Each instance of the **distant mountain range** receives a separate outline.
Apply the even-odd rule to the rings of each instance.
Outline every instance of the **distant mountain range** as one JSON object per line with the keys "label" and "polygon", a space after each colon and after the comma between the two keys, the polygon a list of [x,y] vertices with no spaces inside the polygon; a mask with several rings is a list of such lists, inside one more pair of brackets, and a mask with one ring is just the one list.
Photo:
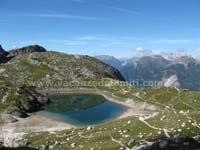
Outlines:
{"label": "distant mountain range", "polygon": [[140,59],[138,57],[126,58],[119,58],[119,59],[112,56],[106,55],[98,55],[100,56],[95,56],[96,58],[116,68],[120,70],[124,68],[124,67],[131,66],[138,60]]}
{"label": "distant mountain range", "polygon": [[131,82],[137,86],[142,87],[150,87],[171,86],[191,90],[200,90],[200,64],[197,60],[192,57],[188,56],[184,56],[171,60],[166,59],[163,57],[159,55],[150,56],[146,56],[138,58],[118,59],[114,57],[110,56],[102,55],[100,56],[96,56],[96,58],[100,59],[100,60],[117,68],[128,82]]}

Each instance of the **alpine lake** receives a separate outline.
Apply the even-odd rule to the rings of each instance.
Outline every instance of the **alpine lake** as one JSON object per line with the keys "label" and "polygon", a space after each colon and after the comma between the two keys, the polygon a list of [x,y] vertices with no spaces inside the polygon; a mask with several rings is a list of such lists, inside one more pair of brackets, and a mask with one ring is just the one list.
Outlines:
{"label": "alpine lake", "polygon": [[115,119],[128,109],[126,107],[116,103],[109,101],[102,96],[98,95],[90,94],[61,94],[59,95],[54,95],[49,97],[50,101],[51,101],[49,105],[44,106],[42,111],[39,112],[40,115],[59,121],[69,123],[73,125],[81,126],[88,125],[92,125],[104,123]]}

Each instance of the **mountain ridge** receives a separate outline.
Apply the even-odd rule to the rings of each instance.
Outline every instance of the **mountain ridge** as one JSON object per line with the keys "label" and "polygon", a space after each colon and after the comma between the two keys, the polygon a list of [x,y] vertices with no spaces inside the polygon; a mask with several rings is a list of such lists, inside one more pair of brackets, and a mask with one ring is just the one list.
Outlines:
{"label": "mountain ridge", "polygon": [[31,45],[27,46],[20,48],[13,49],[9,51],[9,57],[11,57],[21,55],[28,53],[39,52],[47,52],[47,51],[44,47],[37,45]]}
{"label": "mountain ridge", "polygon": [[[192,90],[200,90],[200,78],[198,75],[200,72],[200,64],[197,59],[194,58],[190,56],[185,56],[179,57],[173,60],[167,59],[160,55],[154,55],[152,56],[144,56],[139,58],[135,61],[126,65],[122,66],[122,63],[116,67],[122,74],[126,80],[126,81],[131,82],[135,82],[137,81],[141,83],[140,86],[142,87],[146,87],[142,84],[145,82],[163,82],[159,85],[164,86],[167,84],[165,82],[173,76],[177,76],[177,83],[175,84],[170,85],[180,88]],[[112,60],[105,60],[102,58],[98,58],[103,61],[112,65]],[[153,87],[153,88],[157,87],[161,87],[156,85],[151,87]],[[168,84],[172,82],[168,82],[167,86],[171,86]],[[130,62],[130,58],[126,60]]]}

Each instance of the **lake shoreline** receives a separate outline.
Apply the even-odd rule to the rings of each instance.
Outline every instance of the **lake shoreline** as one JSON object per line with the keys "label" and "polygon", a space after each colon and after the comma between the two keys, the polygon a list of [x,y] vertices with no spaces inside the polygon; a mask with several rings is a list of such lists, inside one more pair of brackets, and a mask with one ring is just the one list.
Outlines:
{"label": "lake shoreline", "polygon": [[132,101],[131,103],[129,100],[121,98],[115,96],[111,93],[104,91],[96,89],[83,88],[73,89],[66,88],[64,89],[52,89],[42,90],[41,92],[44,94],[54,95],[57,94],[93,94],[103,96],[105,99],[114,103],[116,103],[126,107],[127,109],[127,110],[119,115],[115,120],[121,119],[132,116],[140,117],[147,116],[158,111],[158,107],[157,109],[154,105],[148,104],[144,102]]}
{"label": "lake shoreline", "polygon": [[[18,120],[19,121],[14,123],[0,124],[0,139],[2,139],[4,144],[4,146],[14,147],[18,146],[18,145],[17,141],[23,139],[24,136],[31,133],[44,132],[55,132],[69,129],[76,128],[84,127],[85,126],[72,125],[72,124],[56,120],[49,117],[41,116],[43,115],[38,115],[36,111],[36,113],[31,113],[29,117],[25,118],[17,118]],[[78,89],[63,89],[57,90],[53,89],[49,90],[42,90],[41,92],[44,94],[51,93],[51,95],[58,94],[94,94],[103,96],[107,100],[124,106],[128,108],[127,109],[126,111],[121,113],[115,118],[113,120],[109,120],[108,122],[121,119],[128,117],[134,116],[137,117],[141,117],[147,116],[153,113],[155,113],[154,106],[152,109],[152,106],[142,102],[127,102],[127,100],[122,100],[121,98],[110,95],[111,93],[94,89],[87,89],[82,88]],[[143,107],[138,107],[139,105]]]}
{"label": "lake shoreline", "polygon": [[24,136],[31,133],[44,132],[53,132],[65,130],[74,128],[78,128],[77,127],[71,124],[58,121],[55,120],[50,118],[39,115],[36,113],[34,113],[29,116],[30,117],[24,118],[16,118],[20,121],[13,123],[0,124],[0,139],[2,139],[4,144],[4,146],[14,147],[18,146],[18,145],[17,141],[22,139],[23,137]]}

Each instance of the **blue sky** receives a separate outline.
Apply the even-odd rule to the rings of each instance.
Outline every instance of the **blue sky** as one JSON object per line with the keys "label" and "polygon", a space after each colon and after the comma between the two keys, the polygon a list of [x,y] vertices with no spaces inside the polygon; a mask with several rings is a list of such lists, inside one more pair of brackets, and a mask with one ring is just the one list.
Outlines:
{"label": "blue sky", "polygon": [[94,55],[106,54],[121,57],[129,57],[143,53],[143,52],[164,53],[178,50],[182,52],[185,51],[190,54],[194,54],[200,47],[200,1],[198,0],[114,0],[30,0],[0,0],[0,43],[6,50],[31,44],[39,44],[51,50],[56,50],[68,53],[74,53]]}

